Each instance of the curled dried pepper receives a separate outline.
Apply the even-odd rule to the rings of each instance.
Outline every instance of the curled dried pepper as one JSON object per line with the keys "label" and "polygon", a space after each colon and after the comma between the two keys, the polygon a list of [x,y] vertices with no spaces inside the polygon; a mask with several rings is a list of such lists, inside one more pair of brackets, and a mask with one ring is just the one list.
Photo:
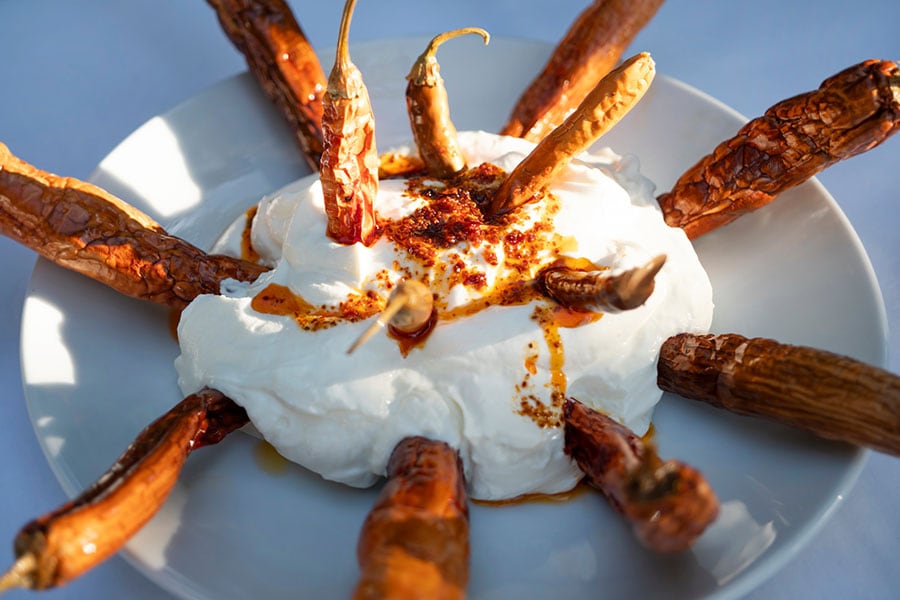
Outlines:
{"label": "curled dried pepper", "polygon": [[481,35],[486,45],[489,41],[489,34],[481,28],[464,28],[440,34],[432,39],[425,51],[416,60],[407,77],[406,100],[410,125],[419,154],[431,176],[442,178],[449,178],[466,169],[466,162],[458,143],[456,129],[451,120],[447,93],[440,71],[439,64],[435,56],[437,49],[444,41],[470,33]]}
{"label": "curled dried pepper", "polygon": [[563,307],[582,312],[617,312],[637,308],[645,303],[655,289],[655,277],[665,263],[666,255],[659,255],[643,265],[614,274],[607,270],[599,271],[582,271],[565,267],[552,267],[543,271],[539,276],[539,282],[544,292]]}
{"label": "curled dried pepper", "polygon": [[327,218],[327,235],[339,243],[348,245],[360,242],[369,246],[376,240],[378,234],[374,208],[374,201],[378,192],[378,177],[379,161],[375,140],[375,124],[368,93],[359,70],[350,60],[348,41],[350,23],[356,0],[348,0],[344,6],[334,66],[329,76],[327,89],[323,99],[324,106],[323,121],[324,148],[320,165],[320,175]]}

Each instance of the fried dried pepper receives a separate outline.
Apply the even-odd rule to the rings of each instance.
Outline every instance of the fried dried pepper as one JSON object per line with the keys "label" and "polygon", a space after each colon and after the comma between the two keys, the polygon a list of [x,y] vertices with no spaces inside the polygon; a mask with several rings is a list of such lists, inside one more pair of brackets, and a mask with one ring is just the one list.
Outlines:
{"label": "fried dried pepper", "polygon": [[536,143],[558,126],[597,84],[616,64],[635,36],[651,19],[662,4],[663,0],[596,0],[579,15],[555,49],[542,71],[521,95],[501,133],[525,138]]}
{"label": "fried dried pepper", "polygon": [[655,448],[626,427],[570,398],[564,404],[565,450],[585,473],[589,484],[602,492],[631,525],[638,540],[648,548],[662,553],[687,550],[718,514],[718,501],[709,484],[700,472],[688,465],[674,460],[663,461],[656,453]]}
{"label": "fried dried pepper", "polygon": [[659,255],[644,265],[613,274],[609,270],[593,271],[584,271],[563,267],[551,267],[541,272],[538,278],[541,289],[563,307],[582,312],[617,312],[637,308],[645,303],[655,289],[655,277],[666,261],[666,255]]}
{"label": "fried dried pepper", "polygon": [[142,431],[110,469],[76,498],[57,509],[27,524],[16,537],[14,544],[17,563],[0,581],[0,590],[15,587],[46,589],[67,583],[114,554],[158,511],[171,491],[189,454],[201,447],[218,443],[227,435],[249,422],[245,410],[218,391],[204,389],[189,396]]}
{"label": "fried dried pepper", "polygon": [[0,233],[17,241],[57,264],[90,277],[126,295],[182,309],[199,294],[218,294],[222,280],[230,278],[246,281],[254,281],[266,268],[246,261],[222,255],[210,255],[181,239],[170,235],[151,218],[111,194],[91,184],[71,178],[60,177],[35,168],[14,155],[0,142]]}
{"label": "fried dried pepper", "polygon": [[648,53],[640,53],[627,60],[601,80],[576,109],[561,125],[548,134],[520,164],[515,168],[501,185],[484,210],[486,218],[491,218],[507,213],[524,204],[540,197],[544,189],[562,169],[566,167],[576,155],[584,151],[623,117],[643,96],[655,76],[655,64]]}
{"label": "fried dried pepper", "polygon": [[847,69],[825,80],[817,90],[798,95],[775,104],[762,116],[752,120],[742,127],[735,136],[723,142],[684,173],[669,192],[658,196],[667,224],[683,228],[692,239],[724,225],[745,214],[766,205],[782,192],[801,183],[836,162],[854,156],[877,146],[900,129],[900,67],[892,61],[868,60]]}
{"label": "fried dried pepper", "polygon": [[662,344],[658,366],[658,384],[661,389],[740,414],[766,418],[806,430],[825,438],[840,440],[900,456],[900,377],[883,370],[837,354],[808,347],[784,344],[766,338],[747,338],[738,334],[698,335],[684,333],[669,338]]}
{"label": "fried dried pepper", "polygon": [[448,97],[437,59],[435,55],[438,47],[444,42],[455,37],[471,33],[481,35],[486,45],[489,40],[489,34],[481,28],[463,28],[438,35],[431,41],[426,49],[416,60],[407,77],[406,100],[410,125],[419,154],[430,175],[439,178],[449,178],[466,169],[466,162],[458,143],[456,129],[451,120]]}
{"label": "fried dried pepper", "polygon": [[409,598],[464,599],[468,576],[469,542],[468,508],[462,465],[457,451],[444,443],[417,436],[403,439],[393,451],[387,469],[388,480],[363,524],[357,548],[361,577],[354,594],[354,599]]}
{"label": "fried dried pepper", "polygon": [[357,0],[347,0],[343,12],[334,65],[329,77],[325,95],[323,121],[324,149],[320,166],[320,174],[327,220],[327,235],[337,242],[348,245],[360,242],[367,246],[373,244],[378,235],[374,204],[378,191],[379,158],[376,150],[374,117],[362,74],[350,59],[348,37],[351,18]]}
{"label": "fried dried pepper", "polygon": [[263,91],[285,116],[310,167],[317,172],[323,148],[323,136],[321,126],[323,110],[322,99],[327,81],[317,56],[286,2],[282,0],[207,0],[215,10],[222,29],[232,43],[245,57],[249,70]]}

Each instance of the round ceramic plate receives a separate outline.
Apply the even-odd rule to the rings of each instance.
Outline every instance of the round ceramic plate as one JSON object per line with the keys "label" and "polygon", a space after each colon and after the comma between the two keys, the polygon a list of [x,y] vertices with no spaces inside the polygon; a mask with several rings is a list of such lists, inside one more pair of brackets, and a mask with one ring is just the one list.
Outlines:
{"label": "round ceramic plate", "polygon": [[[599,494],[585,493],[565,502],[471,507],[471,598],[594,598],[600,589],[605,598],[733,597],[745,592],[781,566],[808,539],[853,482],[865,457],[862,451],[667,395],[657,409],[655,422],[661,454],[690,462],[704,472],[721,499],[721,515],[690,552],[666,557],[644,551]],[[269,457],[256,439],[240,434],[193,455],[166,506],[125,549],[126,557],[161,586],[185,598],[347,598],[357,577],[356,534],[377,492],[346,488]],[[100,285],[41,261],[35,270],[23,317],[22,360],[29,411],[50,465],[68,493],[74,495],[104,471],[144,426],[181,399],[172,362],[179,352],[164,309],[120,296]],[[714,331],[766,336],[836,351],[879,365],[885,364],[885,319],[881,297],[865,252],[839,208],[818,182],[808,182],[758,212],[700,239],[696,246],[713,282],[716,305]],[[139,128],[101,163],[92,180],[144,210],[183,237],[205,248],[243,211],[263,195],[308,172],[280,118],[245,74],[225,81]],[[715,101],[661,75],[640,105],[602,141],[620,152],[639,155],[644,172],[664,191],[686,167],[737,129],[743,118]],[[462,39],[442,49],[441,58],[457,128],[498,130],[518,94],[549,54],[547,44],[495,39],[486,49],[476,40]],[[406,71],[427,40],[376,41],[354,47],[354,58],[367,79],[377,118],[379,147],[383,150],[409,137],[403,97]]]}

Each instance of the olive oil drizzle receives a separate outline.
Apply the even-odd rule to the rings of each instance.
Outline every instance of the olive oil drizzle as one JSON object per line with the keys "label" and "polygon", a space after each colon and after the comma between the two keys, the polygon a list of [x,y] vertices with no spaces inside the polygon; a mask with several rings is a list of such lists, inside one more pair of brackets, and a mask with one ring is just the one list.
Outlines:
{"label": "olive oil drizzle", "polygon": [[[491,164],[482,164],[446,181],[435,182],[426,177],[412,177],[407,184],[407,195],[428,199],[428,203],[408,217],[392,223],[380,223],[386,242],[393,244],[398,255],[406,256],[411,265],[402,267],[396,260],[392,271],[385,270],[372,276],[373,289],[353,295],[336,305],[313,305],[283,285],[270,284],[252,299],[251,307],[260,313],[292,317],[302,330],[318,331],[346,322],[355,322],[375,317],[385,308],[385,301],[381,297],[391,290],[397,276],[419,279],[435,291],[435,310],[428,325],[411,336],[388,328],[388,335],[395,340],[402,357],[424,345],[437,326],[473,316],[491,307],[534,305],[531,318],[540,327],[543,344],[548,354],[549,380],[544,384],[550,391],[548,404],[545,393],[536,393],[531,379],[536,374],[539,355],[535,343],[529,343],[524,362],[523,378],[514,387],[518,413],[530,419],[540,428],[562,427],[562,408],[566,393],[565,354],[560,328],[580,327],[596,322],[603,314],[579,312],[557,305],[543,293],[536,276],[547,254],[554,258],[542,268],[561,266],[581,270],[603,269],[587,260],[567,257],[562,254],[575,250],[573,240],[557,235],[553,229],[553,217],[560,208],[559,200],[550,193],[540,204],[543,213],[532,225],[522,228],[514,214],[492,223],[485,222],[480,214],[479,204],[506,174]],[[485,263],[499,268],[497,278],[488,289],[485,276],[477,266],[468,266],[466,254],[479,253]],[[448,307],[448,291],[460,283],[480,295],[464,304]],[[247,226],[242,239],[242,252],[246,258],[256,255],[250,242],[249,228],[255,214],[252,209],[246,213]],[[438,249],[462,248],[449,254],[449,263],[438,262]],[[502,247],[502,261],[497,255]]]}

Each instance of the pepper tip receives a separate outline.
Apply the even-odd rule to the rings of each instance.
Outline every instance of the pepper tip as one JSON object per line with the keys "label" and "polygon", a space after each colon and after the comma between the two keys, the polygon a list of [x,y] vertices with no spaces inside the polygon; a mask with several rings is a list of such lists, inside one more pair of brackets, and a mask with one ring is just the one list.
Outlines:
{"label": "pepper tip", "polygon": [[7,572],[0,576],[0,594],[18,588],[33,589],[35,585],[34,575],[37,568],[37,557],[28,551],[17,558],[16,562],[12,566]]}

